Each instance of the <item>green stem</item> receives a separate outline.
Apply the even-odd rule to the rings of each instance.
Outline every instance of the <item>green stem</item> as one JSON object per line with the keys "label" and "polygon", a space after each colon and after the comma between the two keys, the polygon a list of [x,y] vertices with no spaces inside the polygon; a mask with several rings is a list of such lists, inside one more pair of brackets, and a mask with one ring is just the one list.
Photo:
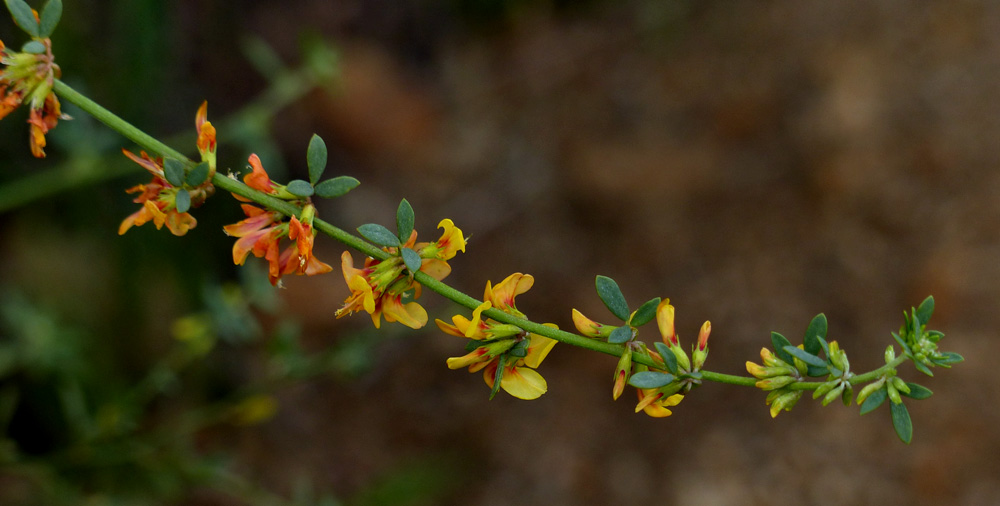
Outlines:
{"label": "green stem", "polygon": [[[190,159],[142,131],[76,91],[61,81],[56,79],[54,88],[55,92],[119,133],[152,153],[193,163]],[[494,308],[483,312],[484,315],[497,321],[515,325],[529,332],[534,333],[574,346],[618,357],[624,352],[624,346],[595,340],[514,316]],[[235,179],[216,173],[212,181],[216,187],[242,197],[289,216],[297,216],[301,210],[294,204],[256,191]],[[368,256],[382,260],[388,258],[389,254],[358,237],[320,219],[315,219],[313,225],[319,231]],[[471,310],[477,308],[483,302],[421,272],[415,274],[415,280],[429,289],[454,302]],[[702,370],[701,375],[704,380],[742,386],[754,386],[757,380],[752,377],[730,375]],[[636,354],[632,361],[652,367],[659,368],[650,358]],[[876,377],[890,365],[880,369],[852,379],[852,383],[865,381],[868,376]],[[796,388],[809,389],[816,388],[821,382],[796,384]]]}

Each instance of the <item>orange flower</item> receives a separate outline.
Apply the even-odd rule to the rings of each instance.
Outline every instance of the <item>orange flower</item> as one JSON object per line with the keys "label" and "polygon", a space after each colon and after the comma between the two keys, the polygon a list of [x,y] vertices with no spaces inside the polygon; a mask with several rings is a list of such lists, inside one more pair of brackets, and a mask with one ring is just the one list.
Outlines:
{"label": "orange flower", "polygon": [[36,40],[42,43],[45,49],[43,53],[14,52],[9,50],[0,41],[0,62],[5,68],[0,74],[0,120],[27,100],[31,108],[28,121],[30,128],[29,142],[32,154],[39,158],[45,157],[46,134],[57,125],[59,119],[70,119],[60,111],[60,104],[52,89],[55,77],[59,75],[59,68],[54,62],[50,38]]}
{"label": "orange flower", "polygon": [[[153,159],[143,152],[138,156],[124,149],[123,153],[151,173],[153,177],[151,182],[145,185],[140,184],[125,191],[139,194],[133,201],[143,205],[139,210],[124,219],[119,228],[119,235],[123,234],[133,226],[139,226],[152,221],[158,230],[165,225],[172,234],[182,236],[197,225],[196,219],[187,212],[177,212],[177,196],[180,189],[172,186],[165,178],[161,159]],[[190,198],[190,207],[197,207],[212,193],[211,185],[188,191]]]}

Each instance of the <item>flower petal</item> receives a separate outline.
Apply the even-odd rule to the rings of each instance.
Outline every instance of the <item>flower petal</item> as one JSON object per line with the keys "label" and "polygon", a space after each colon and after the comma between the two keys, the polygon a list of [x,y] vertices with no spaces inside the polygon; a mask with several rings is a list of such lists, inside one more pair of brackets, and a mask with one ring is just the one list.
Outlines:
{"label": "flower petal", "polygon": [[547,384],[543,377],[534,370],[526,367],[514,367],[504,371],[501,380],[501,387],[511,395],[518,398],[526,400],[536,399],[542,395],[547,391]]}

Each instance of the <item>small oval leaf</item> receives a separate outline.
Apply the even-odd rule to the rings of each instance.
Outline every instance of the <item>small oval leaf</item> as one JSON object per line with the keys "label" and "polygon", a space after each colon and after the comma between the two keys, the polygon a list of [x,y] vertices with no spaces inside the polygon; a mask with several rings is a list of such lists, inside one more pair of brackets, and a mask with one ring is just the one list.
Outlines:
{"label": "small oval leaf", "polygon": [[384,226],[377,224],[366,224],[357,228],[360,235],[369,241],[377,245],[387,247],[397,247],[401,244],[396,236]]}
{"label": "small oval leaf", "polygon": [[649,322],[655,317],[657,308],[661,300],[659,297],[645,302],[631,317],[628,324],[633,327],[639,327]]}
{"label": "small oval leaf", "polygon": [[771,337],[772,345],[778,358],[790,365],[793,365],[792,356],[784,350],[785,346],[790,346],[791,344],[789,340],[779,333],[771,331]]}
{"label": "small oval leaf", "polygon": [[324,140],[315,133],[310,140],[307,151],[307,163],[310,181],[313,185],[317,184],[326,168],[328,160],[328,151]]}
{"label": "small oval leaf", "polygon": [[63,8],[61,0],[49,0],[40,13],[39,34],[39,38],[48,38],[53,33],[61,18]]}
{"label": "small oval leaf", "polygon": [[596,287],[598,295],[612,313],[617,317],[623,321],[629,320],[629,312],[627,303],[617,283],[613,279],[599,274],[596,278]]}
{"label": "small oval leaf", "polygon": [[321,182],[315,186],[315,191],[317,195],[323,198],[334,198],[342,196],[359,185],[360,183],[357,179],[347,176],[339,176]]}
{"label": "small oval leaf", "polygon": [[182,188],[178,190],[175,199],[175,205],[177,213],[183,213],[187,212],[190,208],[191,202],[191,198],[189,192],[185,189]]}
{"label": "small oval leaf", "polygon": [[412,249],[408,248],[401,248],[401,255],[407,268],[411,273],[415,273],[419,271],[422,264],[422,260],[418,253]]}
{"label": "small oval leaf", "polygon": [[921,385],[915,383],[907,382],[906,384],[910,389],[909,393],[904,392],[900,389],[900,394],[917,400],[921,400],[929,398],[933,393],[931,390]]}
{"label": "small oval leaf", "polygon": [[674,375],[655,371],[644,371],[633,374],[629,379],[628,383],[632,386],[637,388],[650,389],[660,388],[669,384],[674,380]]}
{"label": "small oval leaf", "polygon": [[913,433],[912,422],[907,409],[903,403],[898,404],[890,403],[892,422],[898,436],[905,444],[910,444]]}
{"label": "small oval leaf", "polygon": [[289,182],[286,187],[289,193],[304,198],[312,196],[314,192],[313,186],[308,182],[300,179],[296,179]]}
{"label": "small oval leaf", "polygon": [[860,410],[860,414],[863,415],[872,411],[879,407],[887,398],[887,392],[885,386],[869,395],[861,405]]}
{"label": "small oval leaf", "polygon": [[22,52],[32,54],[43,54],[46,52],[46,48],[44,44],[36,40],[32,40],[25,43],[22,47]]}
{"label": "small oval leaf", "polygon": [[928,296],[919,306],[916,311],[916,316],[919,320],[921,325],[927,325],[934,311],[935,302],[933,296]]}
{"label": "small oval leaf", "polygon": [[624,343],[632,339],[633,335],[631,327],[625,326],[621,326],[612,331],[608,338],[608,342],[614,344],[619,344]]}
{"label": "small oval leaf", "polygon": [[404,197],[401,201],[398,207],[396,215],[397,229],[397,235],[401,243],[405,243],[409,238],[413,230],[415,221],[414,212],[408,201]]}
{"label": "small oval leaf", "polygon": [[207,180],[210,169],[208,162],[202,162],[193,168],[187,175],[185,179],[187,185],[192,186],[200,186]]}
{"label": "small oval leaf", "polygon": [[185,165],[179,160],[171,158],[166,158],[164,161],[164,177],[173,187],[182,187],[185,179]]}
{"label": "small oval leaf", "polygon": [[827,317],[822,313],[815,316],[810,323],[805,334],[803,343],[806,351],[814,355],[820,351],[821,347],[816,337],[826,338],[828,327]]}
{"label": "small oval leaf", "polygon": [[23,0],[5,0],[8,9],[11,13],[16,25],[31,36],[37,38],[39,35],[39,25],[30,6]]}
{"label": "small oval leaf", "polygon": [[658,352],[662,358],[666,366],[668,371],[676,375],[679,371],[678,365],[676,357],[666,344],[659,342],[655,342],[654,344]]}

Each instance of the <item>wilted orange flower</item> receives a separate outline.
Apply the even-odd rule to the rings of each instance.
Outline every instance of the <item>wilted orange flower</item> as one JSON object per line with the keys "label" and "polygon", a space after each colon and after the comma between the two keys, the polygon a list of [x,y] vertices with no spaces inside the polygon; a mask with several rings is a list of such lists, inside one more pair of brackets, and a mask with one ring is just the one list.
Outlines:
{"label": "wilted orange flower", "polygon": [[0,74],[0,120],[27,100],[31,109],[29,115],[30,134],[29,138],[31,151],[34,156],[40,158],[45,157],[46,134],[57,125],[59,119],[70,119],[62,113],[59,101],[52,91],[55,77],[59,75],[59,67],[54,62],[50,38],[37,41],[44,45],[45,51],[41,53],[15,52],[7,49],[0,40],[0,62],[5,68]]}
{"label": "wilted orange flower", "polygon": [[[134,202],[142,204],[140,209],[124,219],[119,228],[119,235],[123,234],[133,226],[139,226],[152,221],[158,230],[165,224],[172,234],[182,236],[197,225],[197,220],[187,212],[178,212],[176,200],[179,188],[174,187],[164,178],[162,158],[153,159],[143,151],[138,156],[123,148],[123,153],[151,173],[153,177],[150,183],[137,185],[125,191],[129,193],[139,193]],[[188,192],[191,198],[190,207],[202,204],[211,192],[207,187]]]}

